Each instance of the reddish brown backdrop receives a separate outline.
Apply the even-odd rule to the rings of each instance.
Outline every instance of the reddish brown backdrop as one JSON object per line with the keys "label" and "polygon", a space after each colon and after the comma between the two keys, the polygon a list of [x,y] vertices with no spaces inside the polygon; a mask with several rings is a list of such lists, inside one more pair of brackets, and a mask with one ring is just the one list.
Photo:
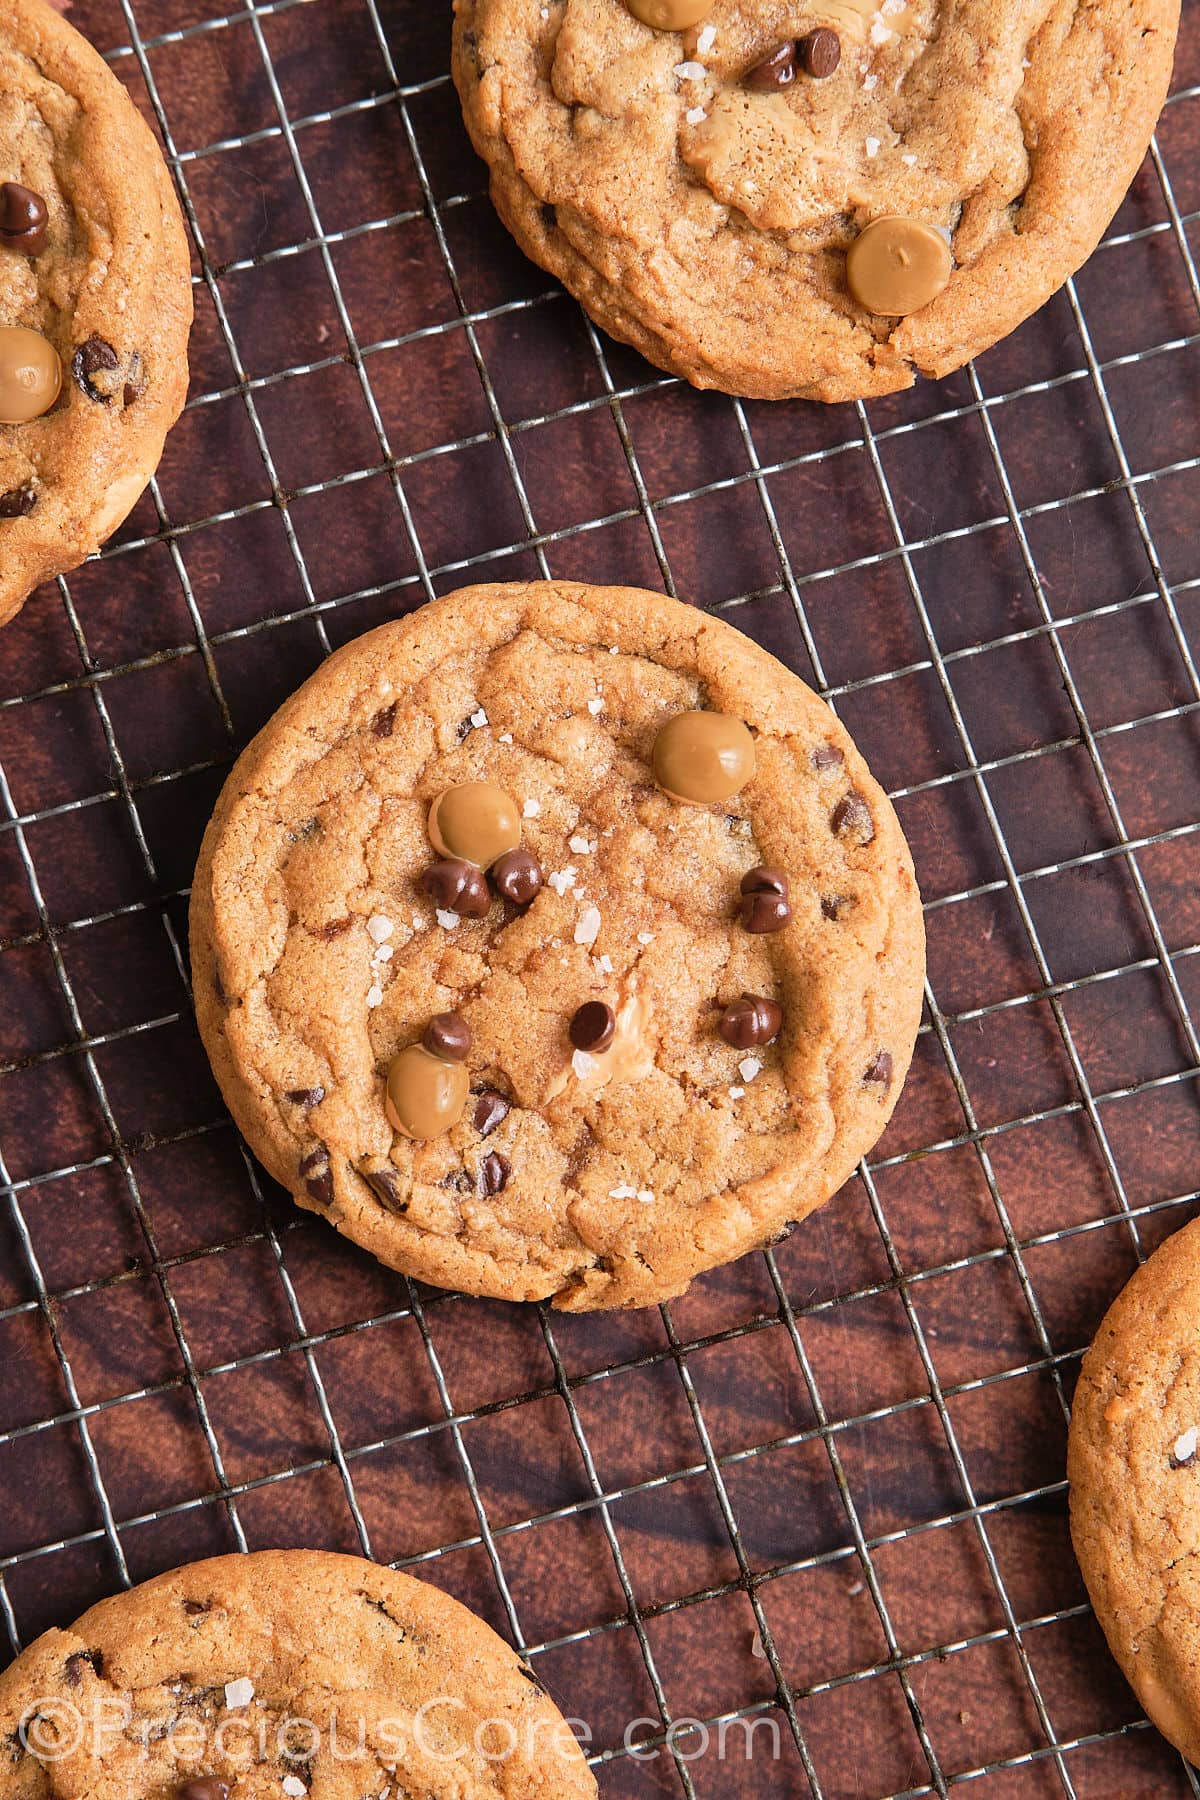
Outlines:
{"label": "reddish brown backdrop", "polygon": [[[682,389],[605,339],[510,244],[492,214],[448,84],[446,0],[103,0],[69,8],[169,139],[197,235],[192,397],[151,493],[102,559],[39,595],[0,640],[0,1618],[13,1648],[127,1580],[238,1544],[366,1548],[447,1587],[522,1642],[549,1688],[610,1753],[633,1718],[653,1749],[672,1720],[762,1715],[780,1724],[780,1760],[720,1758],[695,1732],[655,1758],[606,1757],[597,1768],[604,1796],[890,1796],[964,1790],[980,1800],[1197,1795],[1200,1789],[1140,1716],[1092,1621],[1069,1550],[1063,1477],[1065,1416],[1082,1346],[1135,1262],[1195,1210],[1200,956],[1196,641],[1200,599],[1200,4],[1188,0],[1174,94],[1135,190],[1078,284],[970,372],[865,410],[735,404]],[[931,994],[911,1082],[871,1168],[778,1250],[712,1276],[665,1312],[571,1321],[412,1289],[295,1212],[245,1158],[205,1067],[184,983],[186,890],[205,818],[235,751],[332,646],[458,582],[538,573],[668,586],[750,632],[829,695],[897,799],[928,905]]]}

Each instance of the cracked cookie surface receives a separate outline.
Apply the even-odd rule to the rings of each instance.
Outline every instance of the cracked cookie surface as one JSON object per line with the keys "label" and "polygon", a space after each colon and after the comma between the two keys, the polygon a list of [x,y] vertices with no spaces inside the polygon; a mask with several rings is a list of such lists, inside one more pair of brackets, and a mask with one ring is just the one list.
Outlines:
{"label": "cracked cookie surface", "polygon": [[1073,1404],[1068,1457],[1072,1537],[1092,1603],[1113,1654],[1153,1723],[1193,1763],[1200,1762],[1200,1265],[1200,1220],[1171,1236],[1135,1274],[1109,1310],[1084,1361]]}
{"label": "cracked cookie surface", "polygon": [[[681,32],[651,30],[619,0],[455,0],[454,72],[471,138],[490,168],[493,200],[523,250],[562,281],[605,329],[690,383],[754,397],[844,400],[902,390],[920,373],[943,376],[1006,335],[1059,288],[1095,247],[1139,166],[1167,91],[1180,0],[845,0],[801,6],[785,0],[718,0],[703,21]],[[904,319],[874,316],[855,304],[846,285],[846,254],[868,222],[890,215],[950,232],[956,266],[939,297]],[[813,28],[839,31],[842,61],[826,80],[799,75],[777,92],[747,85],[747,71]]]}
{"label": "cracked cookie surface", "polygon": [[430,1585],[357,1557],[297,1550],[222,1557],[189,1565],[95,1605],[69,1629],[48,1631],[0,1676],[0,1800],[173,1800],[193,1782],[212,1800],[278,1800],[312,1794],[331,1800],[594,1800],[596,1786],[574,1737],[530,1668],[473,1613]]}
{"label": "cracked cookie surface", "polygon": [[[830,1198],[884,1129],[908,1067],[921,1007],[925,939],[911,861],[893,810],[835,716],[805,685],[740,633],[694,608],[643,590],[537,583],[466,589],[339,650],[263,729],[228,779],[203,845],[192,896],[192,951],[197,1017],[224,1096],[251,1147],[297,1199],[390,1265],[439,1286],[578,1309],[647,1304],[681,1292],[695,1274],[762,1244]],[[417,884],[435,856],[426,831],[430,803],[453,783],[495,782],[519,803],[523,842],[546,876],[525,910],[494,895],[483,918],[438,910]],[[439,1014],[458,1013],[469,1029],[471,1101],[457,1125],[421,1143],[392,1130],[384,1105],[388,1063]],[[753,731],[757,770],[733,801],[683,805],[656,786],[650,755],[661,726],[694,707],[737,716]],[[751,1054],[721,1037],[717,1022],[746,993],[779,1004],[783,1029]],[[791,922],[767,933],[744,929],[741,912],[771,911],[775,894],[739,895],[743,876],[763,864],[786,873]],[[595,1001],[614,1013],[612,1048],[579,1062],[569,1034],[574,1016]]]}
{"label": "cracked cookie surface", "polygon": [[0,326],[31,328],[53,343],[64,370],[61,396],[46,414],[24,424],[0,424],[0,625],[12,617],[37,584],[75,567],[98,548],[130,512],[158,465],[165,437],[182,408],[187,386],[186,350],[192,315],[189,255],[179,207],[159,146],[117,78],[78,33],[41,0],[11,0],[0,20],[0,182],[16,182],[42,199],[48,215],[45,247],[37,255],[0,240]]}

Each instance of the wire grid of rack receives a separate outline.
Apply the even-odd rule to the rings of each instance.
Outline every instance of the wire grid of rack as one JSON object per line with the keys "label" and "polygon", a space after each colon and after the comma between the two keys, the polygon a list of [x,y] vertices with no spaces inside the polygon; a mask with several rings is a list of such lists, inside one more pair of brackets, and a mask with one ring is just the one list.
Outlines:
{"label": "wire grid of rack", "polygon": [[[603,1794],[1200,1795],[1200,1784],[1148,1727],[1108,1660],[1067,1549],[1062,1453],[1070,1390],[1086,1338],[1127,1273],[1196,1201],[1197,754],[1200,473],[1200,7],[1187,0],[1176,87],[1140,181],[1094,261],[1040,317],[962,376],[868,408],[770,408],[693,395],[605,340],[509,247],[489,211],[445,75],[449,9],[401,0],[256,0],[221,14],[202,0],[77,0],[72,12],[159,124],[195,240],[198,313],[192,398],[150,495],[103,557],[34,601],[0,645],[0,1603],[11,1650],[104,1592],[188,1557],[282,1541],[363,1551],[432,1578],[480,1609],[526,1653],[569,1715],[585,1721]],[[183,915],[190,865],[210,802],[238,747],[332,644],[461,581],[541,573],[656,582],[721,611],[809,677],[843,714],[896,798],[926,892],[931,954],[926,1016],[906,1097],[876,1154],[836,1203],[778,1247],[710,1277],[662,1313],[576,1320],[419,1290],[296,1215],[241,1150],[205,1073],[188,1007]],[[745,1760],[733,1723],[775,1722]]]}

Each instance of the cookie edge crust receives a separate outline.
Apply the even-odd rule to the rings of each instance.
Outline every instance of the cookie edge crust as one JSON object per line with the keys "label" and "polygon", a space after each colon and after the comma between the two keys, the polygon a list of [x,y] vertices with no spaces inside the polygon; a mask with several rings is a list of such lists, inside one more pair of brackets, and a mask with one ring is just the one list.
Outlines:
{"label": "cookie edge crust", "polygon": [[[363,1597],[390,1601],[403,1616],[418,1619],[467,1686],[477,1687],[482,1679],[496,1688],[496,1707],[519,1711],[533,1709],[549,1729],[564,1716],[516,1652],[480,1616],[440,1588],[366,1558],[322,1550],[270,1549],[208,1558],[161,1573],[128,1590],[98,1601],[66,1629],[51,1628],[28,1646],[0,1676],[0,1720],[13,1700],[19,1704],[21,1683],[48,1651],[100,1648],[115,1655],[155,1628],[161,1608],[208,1597],[215,1591],[247,1591],[263,1583],[280,1607],[296,1594],[314,1606],[319,1592],[335,1608],[352,1606]],[[537,1757],[523,1753],[516,1767],[522,1784],[517,1792],[532,1799],[553,1793],[556,1800],[596,1800],[596,1784],[581,1750],[554,1770],[553,1788]]]}
{"label": "cookie edge crust", "polygon": [[[301,1207],[314,1212],[391,1268],[418,1279],[476,1294],[519,1301],[550,1299],[562,1310],[581,1311],[654,1304],[682,1293],[696,1275],[773,1241],[787,1223],[799,1222],[830,1200],[881,1135],[899,1099],[915,1045],[923,1000],[924,924],[911,856],[890,802],[869,772],[846,728],[810,688],[752,640],[709,614],[650,590],[546,581],[473,586],[445,596],[343,645],[279,708],[239,758],[220,795],[203,840],[192,893],[190,923],[195,1004],[200,1032],[227,1106],[252,1150]],[[567,605],[576,606],[593,629],[592,644],[639,636],[638,644],[621,643],[629,654],[654,655],[646,639],[662,648],[685,632],[710,642],[706,662],[719,665],[723,654],[788,685],[788,695],[846,754],[846,774],[868,799],[876,820],[881,889],[887,921],[886,944],[879,956],[889,972],[872,990],[871,1037],[893,1051],[893,1080],[887,1095],[841,1106],[826,1156],[814,1163],[805,1193],[796,1191],[794,1171],[784,1167],[710,1199],[695,1210],[707,1243],[683,1279],[650,1276],[630,1257],[611,1271],[587,1262],[566,1278],[531,1261],[516,1268],[451,1239],[431,1235],[380,1209],[366,1189],[351,1219],[340,1201],[334,1212],[314,1202],[299,1180],[294,1142],[246,1079],[228,1043],[216,987],[217,964],[214,865],[227,825],[283,735],[303,740],[312,694],[334,682],[340,669],[358,662],[404,674],[404,661],[420,654],[420,638],[442,618],[457,619],[456,636],[445,655],[478,641],[472,622],[477,610],[492,618],[498,606],[509,606],[514,630],[549,624],[537,611]]]}
{"label": "cookie edge crust", "polygon": [[[1200,1670],[1188,1656],[1177,1654],[1172,1636],[1158,1627],[1166,1591],[1159,1572],[1138,1555],[1133,1508],[1119,1501],[1128,1494],[1127,1459],[1112,1437],[1104,1410],[1121,1389],[1139,1381],[1141,1346],[1147,1342],[1147,1310],[1161,1333],[1164,1317],[1186,1334],[1185,1316],[1200,1317],[1200,1219],[1195,1219],[1171,1236],[1138,1268],[1110,1306],[1081,1365],[1068,1435],[1067,1470],[1072,1543],[1091,1603],[1114,1658],[1157,1730],[1192,1763],[1200,1764]],[[1162,1397],[1146,1391],[1133,1409],[1153,1407]],[[1116,1506],[1109,1503],[1110,1492],[1119,1496]]]}
{"label": "cookie edge crust", "polygon": [[[1063,286],[1099,245],[1143,161],[1168,94],[1182,0],[1120,0],[1128,19],[1123,44],[1143,72],[1125,76],[1119,116],[1109,107],[1102,117],[1109,130],[1083,134],[1070,106],[1062,108],[1056,118],[1060,134],[1049,154],[1054,170],[1066,170],[1058,195],[1065,190],[1077,207],[1042,203],[1035,229],[990,245],[967,274],[957,270],[944,294],[919,312],[901,320],[884,340],[869,337],[846,315],[830,314],[830,329],[816,340],[842,352],[803,371],[775,351],[775,337],[766,333],[756,363],[712,353],[723,341],[723,314],[711,310],[698,314],[690,343],[626,308],[620,286],[607,279],[558,229],[546,226],[543,202],[522,177],[506,136],[485,126],[478,80],[463,42],[485,0],[455,0],[451,70],[472,144],[488,168],[491,199],[503,223],[528,258],[559,280],[608,335],[631,345],[655,365],[695,386],[751,399],[804,399],[833,403],[875,398],[911,387],[919,375],[938,380],[1009,336]],[[1081,145],[1091,151],[1120,144],[1107,179],[1070,179],[1072,159]],[[842,337],[861,340],[861,351],[846,354]],[[1156,55],[1148,60],[1143,46],[1152,36]],[[1031,186],[1044,187],[1047,177],[1040,171]],[[1096,71],[1096,88],[1104,87],[1103,70]]]}
{"label": "cookie edge crust", "polygon": [[[79,102],[82,114],[81,161],[94,170],[113,213],[115,254],[100,288],[74,300],[73,337],[79,343],[101,328],[116,280],[138,304],[122,313],[123,331],[144,327],[144,341],[154,343],[155,381],[137,403],[136,426],[129,413],[92,405],[76,389],[70,368],[64,367],[64,398],[44,422],[64,429],[73,414],[86,454],[87,486],[70,493],[54,487],[32,515],[0,523],[7,572],[0,575],[0,627],[12,620],[40,584],[76,568],[97,550],[133,510],[158,467],[167,435],[183,410],[189,383],[187,352],[193,317],[190,250],[179,201],[159,143],[121,82],[80,32],[42,0],[11,0],[13,15],[0,34],[34,60],[48,78]],[[140,177],[131,189],[125,175],[132,162]]]}

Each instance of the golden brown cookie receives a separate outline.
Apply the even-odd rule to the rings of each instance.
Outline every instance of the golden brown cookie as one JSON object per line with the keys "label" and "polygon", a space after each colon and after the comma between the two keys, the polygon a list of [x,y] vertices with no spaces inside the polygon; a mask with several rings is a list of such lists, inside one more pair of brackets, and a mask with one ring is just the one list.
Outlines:
{"label": "golden brown cookie", "polygon": [[95,551],[130,512],[157,467],[167,431],[179,415],[187,390],[187,343],[192,317],[189,255],[178,202],[156,141],[118,80],[79,34],[42,0],[9,0],[0,17],[0,625],[12,617],[38,583],[73,568]]}
{"label": "golden brown cookie", "polygon": [[283,1800],[303,1800],[310,1793],[337,1800],[593,1800],[597,1790],[576,1739],[528,1667],[475,1615],[436,1588],[360,1558],[292,1549],[222,1557],[184,1567],[93,1606],[71,1629],[46,1632],[0,1678],[0,1800]]}
{"label": "golden brown cookie", "polygon": [[1094,1609],[1115,1657],[1152,1722],[1191,1762],[1200,1763],[1200,1232],[1200,1221],[1193,1221],[1171,1238],[1139,1269],[1110,1308],[1084,1361],[1073,1405],[1068,1461],[1073,1541]]}
{"label": "golden brown cookie", "polygon": [[681,1292],[695,1274],[767,1242],[829,1198],[883,1131],[907,1070],[921,1010],[924,936],[912,865],[893,810],[834,715],[803,683],[740,633],[694,608],[643,590],[536,583],[464,589],[338,651],[260,733],[231,774],[204,841],[192,895],[192,951],[197,1017],[225,1099],[252,1148],[296,1198],[388,1264],[437,1285],[580,1310],[647,1304]]}
{"label": "golden brown cookie", "polygon": [[[755,397],[843,400],[882,394],[952,371],[1014,329],[1075,271],[1095,247],[1139,166],[1168,88],[1180,0],[873,0],[716,0],[707,6],[636,0],[455,0],[454,73],[472,140],[489,167],[494,204],[525,252],[564,282],[602,327],[692,384]],[[855,252],[864,231],[886,219],[889,242]],[[644,21],[659,17],[688,23],[666,31]]]}

